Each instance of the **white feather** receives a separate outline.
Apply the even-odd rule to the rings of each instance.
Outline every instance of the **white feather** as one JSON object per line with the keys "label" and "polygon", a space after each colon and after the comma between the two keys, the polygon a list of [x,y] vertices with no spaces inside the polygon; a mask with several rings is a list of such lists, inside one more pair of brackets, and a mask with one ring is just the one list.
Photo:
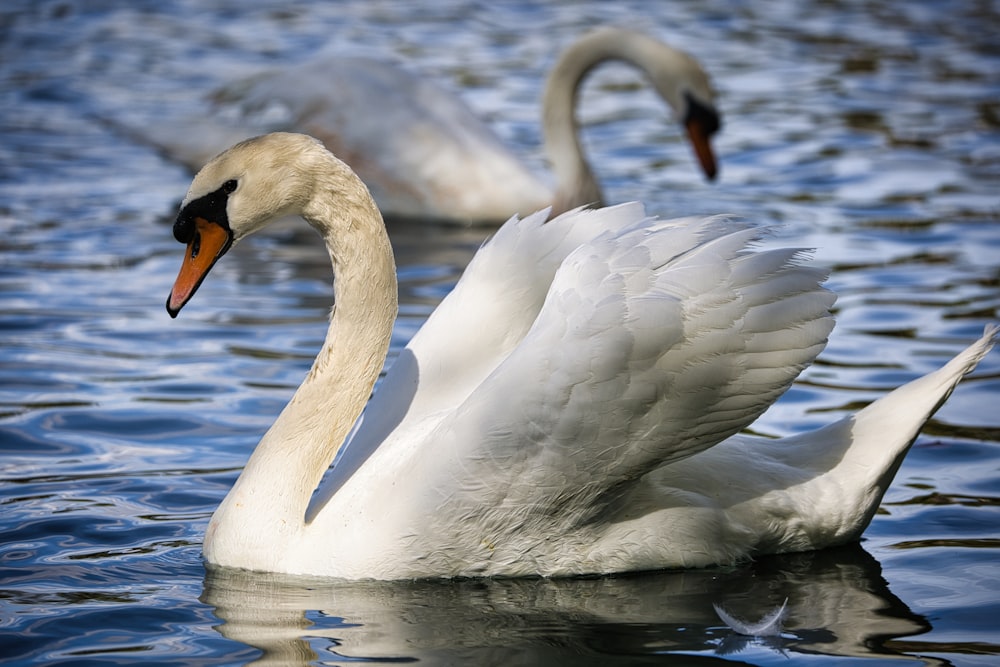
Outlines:
{"label": "white feather", "polygon": [[768,637],[779,636],[783,629],[783,623],[787,613],[787,597],[782,605],[770,611],[756,622],[743,621],[734,617],[718,604],[713,603],[714,608],[720,619],[736,633],[751,637]]}

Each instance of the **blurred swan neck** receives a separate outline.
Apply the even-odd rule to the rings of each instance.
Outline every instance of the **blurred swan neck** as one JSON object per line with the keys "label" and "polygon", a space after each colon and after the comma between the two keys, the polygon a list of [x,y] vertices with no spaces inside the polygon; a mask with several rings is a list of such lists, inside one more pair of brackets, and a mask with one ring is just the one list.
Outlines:
{"label": "blurred swan neck", "polygon": [[595,67],[607,61],[618,60],[640,69],[670,106],[678,113],[682,113],[683,101],[682,84],[693,62],[690,57],[646,35],[615,28],[605,28],[586,35],[564,51],[549,75],[543,98],[543,130],[545,150],[556,177],[556,199],[552,215],[580,205],[603,203],[601,189],[587,160],[581,143],[579,125],[575,112],[582,82]]}

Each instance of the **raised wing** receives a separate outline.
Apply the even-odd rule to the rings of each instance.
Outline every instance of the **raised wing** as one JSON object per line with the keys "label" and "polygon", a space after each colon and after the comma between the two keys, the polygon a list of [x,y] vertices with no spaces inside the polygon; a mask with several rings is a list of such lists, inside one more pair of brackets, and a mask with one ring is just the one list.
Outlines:
{"label": "raised wing", "polygon": [[505,361],[535,323],[558,270],[570,253],[604,233],[618,234],[646,218],[642,204],[630,203],[596,210],[574,210],[546,223],[547,209],[522,219],[514,218],[500,228],[476,254],[453,290],[439,305],[395,361],[367,407],[360,424],[314,500],[313,509],[320,508],[377,448],[421,446],[426,423],[457,409]]}
{"label": "raised wing", "polygon": [[644,221],[627,230],[606,234],[574,251],[560,267],[534,325],[507,358],[428,437],[413,473],[428,493],[427,502],[460,512],[465,496],[469,507],[504,507],[498,516],[551,517],[582,522],[621,495],[629,483],[656,468],[707,449],[755,420],[820,352],[833,325],[829,310],[835,297],[821,286],[825,274],[798,264],[801,249],[752,251],[763,232],[720,217],[671,221]]}

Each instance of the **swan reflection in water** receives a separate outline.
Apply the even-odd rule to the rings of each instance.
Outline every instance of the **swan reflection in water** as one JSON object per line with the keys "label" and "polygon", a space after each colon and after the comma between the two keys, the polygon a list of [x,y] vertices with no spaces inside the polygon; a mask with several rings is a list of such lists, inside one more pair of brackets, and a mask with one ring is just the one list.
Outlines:
{"label": "swan reflection in water", "polygon": [[[202,599],[223,622],[217,629],[225,637],[262,651],[255,664],[308,664],[340,660],[464,664],[578,665],[643,664],[672,656],[672,664],[714,664],[721,654],[750,659],[755,655],[818,656],[905,658],[904,650],[927,650],[929,646],[910,641],[902,648],[896,639],[929,632],[931,625],[890,592],[879,563],[858,544],[836,549],[769,557],[739,567],[645,573],[620,576],[565,579],[481,579],[390,582],[337,580],[260,573],[214,567],[207,572]],[[736,635],[715,614],[712,603],[721,603],[739,618],[759,618],[788,599],[783,633],[760,639]],[[922,656],[923,664],[947,664]]]}

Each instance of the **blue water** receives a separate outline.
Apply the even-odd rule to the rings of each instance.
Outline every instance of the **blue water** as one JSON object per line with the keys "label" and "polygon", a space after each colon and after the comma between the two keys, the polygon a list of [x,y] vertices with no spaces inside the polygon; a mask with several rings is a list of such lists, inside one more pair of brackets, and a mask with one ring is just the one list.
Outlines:
{"label": "blue water", "polygon": [[[622,67],[600,71],[583,94],[587,142],[610,201],[640,198],[658,215],[728,212],[785,226],[775,243],[811,246],[838,294],[838,324],[826,352],[754,430],[779,435],[822,424],[939,365],[1000,316],[1000,8],[994,3],[889,2],[578,2],[526,3],[306,2],[296,3],[8,0],[0,8],[0,658],[10,665],[165,664],[343,664],[361,661],[442,664],[891,664],[992,665],[1000,654],[1000,358],[995,351],[961,384],[912,449],[861,545],[822,553],[763,558],[742,567],[574,580],[347,583],[206,571],[199,552],[205,524],[256,442],[300,381],[322,339],[331,298],[328,260],[308,229],[284,228],[234,248],[178,320],[170,321],[163,306],[181,255],[168,226],[191,175],[119,127],[125,122],[149,125],[205,111],[204,94],[236,77],[305,58],[321,48],[393,57],[459,91],[529,162],[541,168],[537,101],[543,76],[559,49],[588,27],[610,22],[643,28],[696,55],[713,75],[724,116],[720,182],[708,186],[656,99]],[[488,230],[393,225],[402,303],[392,349],[397,352],[454,282]],[[739,617],[757,617],[788,598],[789,614],[781,637],[751,640],[730,634],[711,607],[719,602]]]}

